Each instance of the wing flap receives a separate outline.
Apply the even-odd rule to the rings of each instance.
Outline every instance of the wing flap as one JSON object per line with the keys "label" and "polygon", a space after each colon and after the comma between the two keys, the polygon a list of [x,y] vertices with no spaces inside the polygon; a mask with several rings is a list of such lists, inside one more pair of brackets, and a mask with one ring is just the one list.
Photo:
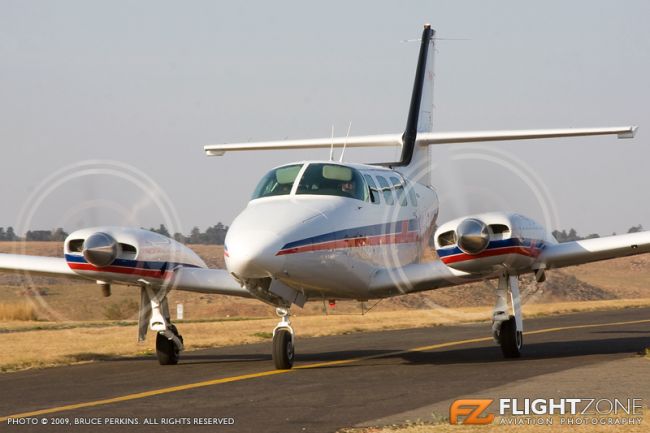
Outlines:
{"label": "wing flap", "polygon": [[558,244],[547,247],[540,258],[547,268],[556,268],[582,264],[587,263],[621,257],[646,253],[650,252],[650,231],[583,240]]}
{"label": "wing flap", "polygon": [[211,294],[218,294],[250,298],[251,294],[236,281],[226,270],[220,269],[186,268],[176,270],[171,284],[173,288],[179,290]]}

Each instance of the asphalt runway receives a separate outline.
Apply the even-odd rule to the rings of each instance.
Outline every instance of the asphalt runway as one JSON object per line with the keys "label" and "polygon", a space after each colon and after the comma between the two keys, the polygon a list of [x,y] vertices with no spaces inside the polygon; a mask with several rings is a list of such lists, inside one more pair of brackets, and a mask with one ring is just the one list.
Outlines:
{"label": "asphalt runway", "polygon": [[[525,353],[521,359],[504,360],[498,347],[492,342],[488,323],[354,334],[315,338],[297,338],[297,358],[293,371],[273,370],[269,343],[187,352],[177,366],[159,366],[153,357],[105,361],[82,365],[20,372],[0,375],[0,430],[15,432],[57,432],[61,431],[130,432],[228,431],[234,432],[332,432],[343,427],[399,420],[419,408],[423,414],[437,408],[443,413],[452,399],[489,397],[499,390],[506,391],[532,383],[539,392],[558,393],[564,384],[573,397],[591,389],[632,394],[650,389],[650,374],[636,374],[634,368],[650,369],[649,361],[636,354],[650,345],[650,308],[573,314],[525,320]],[[208,425],[199,422],[235,422],[229,425]],[[81,425],[74,422],[101,422],[101,425]],[[11,415],[22,416],[21,420],[7,419]],[[139,423],[135,425],[113,424],[119,422]],[[626,383],[625,390],[613,389]]]}

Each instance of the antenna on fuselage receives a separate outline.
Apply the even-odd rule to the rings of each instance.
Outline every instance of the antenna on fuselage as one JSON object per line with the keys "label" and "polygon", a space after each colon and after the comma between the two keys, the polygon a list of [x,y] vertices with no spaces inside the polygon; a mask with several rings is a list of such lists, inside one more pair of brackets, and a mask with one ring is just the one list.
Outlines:
{"label": "antenna on fuselage", "polygon": [[333,161],[334,145],[334,124],[332,124],[331,129],[331,145],[330,150],[329,161]]}
{"label": "antenna on fuselage", "polygon": [[351,128],[351,124],[352,122],[350,120],[346,136],[346,139],[343,146],[342,152],[340,156],[339,162],[343,162],[343,159],[347,144]]}

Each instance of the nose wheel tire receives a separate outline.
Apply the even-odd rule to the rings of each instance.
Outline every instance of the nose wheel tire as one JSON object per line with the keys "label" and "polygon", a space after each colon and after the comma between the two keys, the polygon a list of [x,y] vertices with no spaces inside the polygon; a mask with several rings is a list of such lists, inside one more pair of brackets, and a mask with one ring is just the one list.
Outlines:
{"label": "nose wheel tire", "polygon": [[[156,337],[156,353],[160,365],[177,365],[179,358],[179,349],[172,339],[167,338],[164,334],[158,333]],[[182,336],[179,335],[175,327],[172,326],[172,332],[178,337],[181,342],[183,341]]]}
{"label": "nose wheel tire", "polygon": [[273,339],[273,349],[272,356],[276,369],[285,370],[292,368],[294,359],[294,350],[291,333],[285,329],[280,329],[275,332]]}
{"label": "nose wheel tire", "polygon": [[523,336],[522,332],[517,330],[514,316],[510,316],[510,318],[502,323],[499,332],[499,343],[503,354],[505,358],[519,358],[521,355],[521,351],[523,344]]}

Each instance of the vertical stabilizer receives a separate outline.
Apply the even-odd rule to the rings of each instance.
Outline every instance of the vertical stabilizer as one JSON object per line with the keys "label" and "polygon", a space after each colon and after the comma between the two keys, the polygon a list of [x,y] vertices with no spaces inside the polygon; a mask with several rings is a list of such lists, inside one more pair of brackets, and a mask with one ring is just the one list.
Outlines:
{"label": "vertical stabilizer", "polygon": [[429,183],[428,170],[430,166],[428,156],[428,149],[424,147],[416,147],[417,132],[431,132],[433,127],[433,82],[434,38],[435,32],[428,23],[423,30],[412,94],[406,126],[402,139],[403,143],[401,157],[399,162],[388,164],[392,167],[404,167],[400,170],[423,183]]}

